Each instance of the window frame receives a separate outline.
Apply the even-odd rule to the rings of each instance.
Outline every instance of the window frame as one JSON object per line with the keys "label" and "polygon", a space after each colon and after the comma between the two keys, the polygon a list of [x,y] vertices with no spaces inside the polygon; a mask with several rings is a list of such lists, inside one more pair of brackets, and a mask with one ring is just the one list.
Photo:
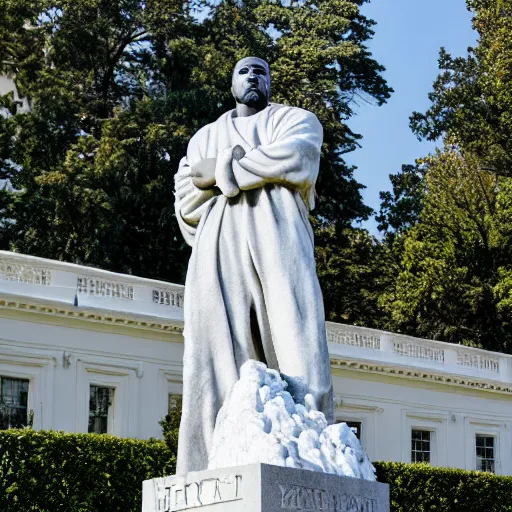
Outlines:
{"label": "window frame", "polygon": [[341,421],[346,422],[348,421],[361,423],[361,437],[360,442],[362,447],[368,455],[370,460],[374,460],[377,452],[376,448],[377,428],[377,417],[383,413],[384,409],[378,405],[357,400],[353,397],[340,394],[335,394],[335,422]]}
{"label": "window frame", "polygon": [[77,432],[88,433],[89,415],[90,385],[114,389],[114,401],[107,423],[107,433],[121,437],[138,437],[138,422],[139,418],[137,377],[136,370],[132,368],[124,368],[118,365],[112,366],[78,360],[77,364],[78,386],[78,399],[75,430]]}
{"label": "window frame", "polygon": [[350,419],[343,417],[337,417],[335,421],[335,424],[344,423],[348,424],[347,425],[350,429],[355,428],[350,424],[358,424],[359,426],[359,438],[355,432],[354,433],[359,440],[362,445],[363,442],[364,430],[364,421],[359,419],[357,420]]}
{"label": "window frame", "polygon": [[[435,444],[435,431],[430,428],[419,428],[411,427],[411,463],[423,463],[432,464],[432,449]],[[428,444],[429,448],[428,452],[423,450],[415,450],[413,443],[418,440],[413,439],[414,432],[427,433],[429,434],[428,439]],[[428,461],[423,460],[419,461],[413,460],[413,455],[416,453],[428,453]],[[421,439],[418,441],[422,443],[427,442],[423,439]]]}
{"label": "window frame", "polygon": [[53,428],[54,380],[56,361],[55,357],[32,352],[26,353],[21,349],[19,353],[5,353],[4,347],[0,347],[0,375],[7,378],[29,380],[29,388],[27,402],[27,413],[29,416],[32,410],[34,415],[32,428],[36,430]]}
{"label": "window frame", "polygon": [[[496,474],[497,462],[497,457],[498,435],[491,435],[487,433],[483,434],[477,431],[476,431],[474,435],[475,447],[475,470],[477,471],[489,473]],[[493,452],[493,459],[486,458],[482,458],[482,460],[493,460],[493,471],[488,471],[478,468],[478,457],[477,453],[478,449],[477,440],[478,436],[484,439],[493,439],[493,444],[492,448]],[[488,449],[488,447],[484,446],[484,449]]]}
{"label": "window frame", "polygon": [[499,420],[491,421],[475,417],[465,417],[465,449],[466,469],[475,471],[477,467],[476,448],[476,435],[490,437],[494,437],[494,454],[495,458],[494,469],[494,474],[499,475],[504,474],[503,465],[507,463],[508,454],[507,431],[506,424]]}
{"label": "window frame", "polygon": [[430,460],[429,464],[432,466],[448,466],[447,455],[448,450],[447,443],[447,429],[448,417],[447,413],[443,413],[432,411],[410,410],[402,410],[402,462],[408,463],[412,463],[412,434],[413,430],[430,431]]}

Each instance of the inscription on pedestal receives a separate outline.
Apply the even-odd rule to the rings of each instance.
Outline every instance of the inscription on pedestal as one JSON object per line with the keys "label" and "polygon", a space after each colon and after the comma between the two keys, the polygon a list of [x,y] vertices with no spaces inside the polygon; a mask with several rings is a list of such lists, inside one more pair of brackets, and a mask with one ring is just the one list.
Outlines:
{"label": "inscription on pedestal", "polygon": [[193,482],[185,483],[185,479],[176,477],[170,479],[166,479],[164,483],[157,483],[157,512],[176,512],[189,509],[203,507],[218,503],[223,503],[240,500],[243,498],[241,494],[241,489],[242,475],[233,475],[228,477],[216,478],[207,478]]}
{"label": "inscription on pedestal", "polygon": [[186,476],[176,476],[160,478],[145,481],[143,485],[143,505],[142,512],[389,512],[389,486],[381,483],[305,470],[262,464],[251,465],[188,473]]}
{"label": "inscription on pedestal", "polygon": [[377,501],[371,498],[327,490],[297,486],[278,485],[281,491],[281,509],[285,510],[305,512],[377,512]]}

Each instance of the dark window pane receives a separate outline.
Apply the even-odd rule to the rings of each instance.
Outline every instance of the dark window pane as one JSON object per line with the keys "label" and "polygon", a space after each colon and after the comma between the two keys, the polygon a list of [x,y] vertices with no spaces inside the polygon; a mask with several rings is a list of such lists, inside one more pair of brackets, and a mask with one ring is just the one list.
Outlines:
{"label": "dark window pane", "polygon": [[480,471],[490,472],[494,473],[495,469],[495,449],[494,451],[495,440],[493,436],[476,435],[475,446],[476,444],[476,469]]}
{"label": "dark window pane", "polygon": [[168,394],[168,415],[178,407],[181,407],[182,398],[182,394]]}
{"label": "dark window pane", "polygon": [[348,421],[341,420],[337,420],[336,423],[346,423],[349,428],[353,431],[357,438],[361,441],[362,429],[362,422]]}
{"label": "dark window pane", "polygon": [[29,381],[28,380],[0,377],[0,429],[19,428],[27,426],[27,413]]}
{"label": "dark window pane", "polygon": [[414,429],[411,433],[411,462],[423,462],[430,463],[431,437],[431,432],[429,431],[418,430]]}
{"label": "dark window pane", "polygon": [[114,392],[114,388],[103,387],[92,385],[90,387],[89,418],[88,432],[102,434],[108,432],[108,418],[109,408],[113,405]]}

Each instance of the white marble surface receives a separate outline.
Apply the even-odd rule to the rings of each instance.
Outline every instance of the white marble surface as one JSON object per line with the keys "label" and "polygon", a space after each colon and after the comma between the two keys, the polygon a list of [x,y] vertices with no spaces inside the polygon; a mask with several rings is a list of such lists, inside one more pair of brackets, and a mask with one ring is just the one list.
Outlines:
{"label": "white marble surface", "polygon": [[328,426],[324,414],[316,409],[312,395],[306,395],[305,405],[295,403],[287,389],[288,385],[276,371],[268,369],[263,363],[251,360],[242,365],[240,379],[233,387],[218,415],[213,437],[213,443],[208,469],[215,469],[254,463],[263,463],[286,467],[304,469],[375,481],[375,476],[373,467],[355,435],[345,423]]}
{"label": "white marble surface", "polygon": [[[176,215],[186,241],[193,246],[188,268],[184,304],[185,340],[183,382],[184,392],[177,465],[178,475],[206,469],[217,415],[233,385],[237,382],[241,365],[249,359],[261,360],[293,380],[293,395],[302,399],[306,393],[311,393],[326,417],[332,419],[333,411],[330,363],[326,339],[324,306],[315,266],[313,233],[309,220],[309,208],[313,207],[315,181],[318,174],[323,129],[315,115],[302,109],[272,103],[263,110],[240,121],[235,110],[227,112],[214,122],[200,129],[192,138],[175,178],[176,188],[175,199]],[[215,159],[215,187],[203,190],[194,185],[195,168]],[[246,155],[235,162],[234,150],[239,145]]]}

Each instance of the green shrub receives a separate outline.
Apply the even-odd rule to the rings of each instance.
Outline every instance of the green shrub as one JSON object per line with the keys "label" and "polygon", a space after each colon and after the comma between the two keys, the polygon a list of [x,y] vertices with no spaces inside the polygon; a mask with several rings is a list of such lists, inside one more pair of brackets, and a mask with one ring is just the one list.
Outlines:
{"label": "green shrub", "polygon": [[[123,439],[107,435],[83,434],[68,434],[60,432],[24,429],[0,431],[0,511],[5,512],[140,512],[142,480],[175,473],[175,454],[163,441]],[[500,477],[492,474],[434,467],[423,464],[376,462],[378,481],[391,484],[391,512],[512,512],[512,477]],[[167,432],[168,444],[175,448],[178,416],[171,416],[162,423]]]}
{"label": "green shrub", "polygon": [[30,429],[0,431],[0,510],[8,512],[128,512],[141,510],[141,492],[143,480],[175,472],[175,458],[163,441],[124,439],[107,435],[85,434],[73,434],[51,431],[34,431]]}
{"label": "green shrub", "polygon": [[159,423],[162,428],[163,439],[171,453],[177,454],[178,446],[179,429],[180,425],[182,409],[182,396],[176,396],[174,402],[174,406],[171,410]]}
{"label": "green shrub", "polygon": [[494,474],[448,468],[433,467],[426,464],[410,464],[383,462],[375,462],[378,481],[390,484],[390,492],[391,512],[512,512],[512,477],[498,476]]}

